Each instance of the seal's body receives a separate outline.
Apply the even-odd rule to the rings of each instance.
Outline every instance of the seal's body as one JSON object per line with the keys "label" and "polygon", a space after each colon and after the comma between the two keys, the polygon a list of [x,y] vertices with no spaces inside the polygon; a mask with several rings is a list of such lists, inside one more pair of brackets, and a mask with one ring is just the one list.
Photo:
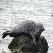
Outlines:
{"label": "seal's body", "polygon": [[3,37],[1,38],[5,38],[8,34],[10,37],[15,37],[21,34],[27,34],[31,35],[32,39],[33,37],[33,41],[36,45],[36,42],[41,34],[44,30],[44,28],[42,24],[38,23],[36,23],[30,20],[25,20],[27,21],[24,21],[16,26],[15,28],[10,31],[7,31],[3,33]]}

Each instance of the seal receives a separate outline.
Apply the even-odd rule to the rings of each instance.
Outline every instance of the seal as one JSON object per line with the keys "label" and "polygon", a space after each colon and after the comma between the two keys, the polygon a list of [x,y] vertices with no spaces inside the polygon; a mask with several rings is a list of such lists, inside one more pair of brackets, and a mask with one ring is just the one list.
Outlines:
{"label": "seal", "polygon": [[38,40],[41,34],[44,30],[43,24],[39,23],[35,23],[35,22],[30,20],[26,20],[24,21],[16,26],[14,26],[16,27],[12,29],[12,30],[4,32],[2,38],[4,38],[8,35],[11,37],[16,37],[22,34],[27,34],[31,36],[33,40],[34,44],[35,42],[35,45]]}

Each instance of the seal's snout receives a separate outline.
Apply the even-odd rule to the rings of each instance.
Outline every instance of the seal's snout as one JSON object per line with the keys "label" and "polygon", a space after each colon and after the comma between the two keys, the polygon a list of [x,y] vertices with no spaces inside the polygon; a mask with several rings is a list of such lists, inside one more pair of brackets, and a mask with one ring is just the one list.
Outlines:
{"label": "seal's snout", "polygon": [[43,32],[45,30],[43,27]]}

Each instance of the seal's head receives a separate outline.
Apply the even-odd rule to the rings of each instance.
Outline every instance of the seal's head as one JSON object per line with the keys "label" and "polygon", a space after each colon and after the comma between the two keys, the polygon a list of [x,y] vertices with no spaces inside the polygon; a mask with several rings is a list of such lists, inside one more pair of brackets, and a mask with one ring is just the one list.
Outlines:
{"label": "seal's head", "polygon": [[40,31],[39,32],[41,33],[45,30],[43,24],[39,23],[38,22],[38,27]]}

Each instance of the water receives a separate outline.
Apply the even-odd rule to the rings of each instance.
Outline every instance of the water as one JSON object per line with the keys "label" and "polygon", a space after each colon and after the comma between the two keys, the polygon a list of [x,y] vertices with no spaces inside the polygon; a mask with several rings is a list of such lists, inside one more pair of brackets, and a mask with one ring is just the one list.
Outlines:
{"label": "water", "polygon": [[45,30],[42,34],[42,37],[43,35],[46,39],[48,43],[49,47],[48,53],[53,53],[53,5],[52,7],[53,2],[50,2],[53,0],[46,0],[48,1],[44,0],[26,0],[20,1],[22,0],[15,0],[17,1],[13,0],[4,0],[6,1],[2,0],[0,2],[0,53],[2,53],[2,51],[4,48],[8,48],[7,47],[11,41],[12,39],[12,38],[8,36],[4,39],[2,39],[2,33],[7,30],[9,30],[13,27],[17,25],[19,23],[24,20],[33,20],[33,21],[42,23],[44,26]]}

